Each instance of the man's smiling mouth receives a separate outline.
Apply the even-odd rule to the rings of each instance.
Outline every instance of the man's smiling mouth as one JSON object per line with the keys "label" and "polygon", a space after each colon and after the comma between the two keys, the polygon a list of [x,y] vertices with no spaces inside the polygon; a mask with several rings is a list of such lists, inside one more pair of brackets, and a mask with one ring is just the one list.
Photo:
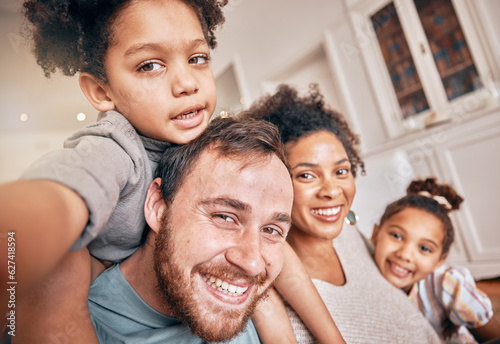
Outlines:
{"label": "man's smiling mouth", "polygon": [[205,274],[203,274],[203,277],[207,284],[213,288],[229,296],[240,296],[249,288],[247,287],[242,287],[231,284],[218,278],[211,275]]}

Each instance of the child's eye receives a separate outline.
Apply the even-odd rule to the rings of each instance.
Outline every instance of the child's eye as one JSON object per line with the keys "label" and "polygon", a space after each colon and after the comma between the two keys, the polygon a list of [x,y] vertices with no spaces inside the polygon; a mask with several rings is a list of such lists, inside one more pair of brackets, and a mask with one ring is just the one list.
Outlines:
{"label": "child's eye", "polygon": [[432,251],[429,247],[423,246],[421,246],[420,249],[425,252],[427,253],[431,253]]}
{"label": "child's eye", "polygon": [[159,69],[163,66],[162,65],[156,62],[146,62],[139,66],[138,70],[144,72],[151,72]]}
{"label": "child's eye", "polygon": [[196,65],[200,64],[204,64],[208,62],[210,60],[209,56],[205,55],[197,55],[192,57],[187,61],[191,64],[195,64]]}
{"label": "child's eye", "polygon": [[399,234],[395,233],[389,233],[389,235],[398,240],[401,240],[402,238]]}

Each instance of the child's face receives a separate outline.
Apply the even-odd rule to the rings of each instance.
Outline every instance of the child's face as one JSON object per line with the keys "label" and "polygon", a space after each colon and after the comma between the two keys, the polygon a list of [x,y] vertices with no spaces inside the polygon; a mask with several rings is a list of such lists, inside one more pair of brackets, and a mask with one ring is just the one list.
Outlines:
{"label": "child's face", "polygon": [[424,278],[433,271],[444,263],[446,256],[442,256],[444,233],[443,225],[439,219],[430,213],[414,208],[407,208],[392,216],[380,227],[376,226],[372,235],[372,240],[375,245],[375,261],[384,277],[395,286],[409,292],[413,284]]}
{"label": "child's face", "polygon": [[116,110],[123,114],[141,134],[152,138],[184,145],[200,134],[206,127],[216,105],[216,90],[209,57],[210,52],[197,16],[190,7],[180,1],[134,1],[118,15],[113,28],[114,37],[106,55],[105,65],[108,81],[104,88],[108,96],[112,101]]}

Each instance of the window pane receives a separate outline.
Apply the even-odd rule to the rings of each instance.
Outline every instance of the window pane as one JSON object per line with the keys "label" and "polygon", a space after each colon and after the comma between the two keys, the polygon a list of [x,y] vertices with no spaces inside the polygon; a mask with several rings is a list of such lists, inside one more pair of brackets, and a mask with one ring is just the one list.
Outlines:
{"label": "window pane", "polygon": [[395,92],[403,114],[403,118],[407,118],[429,108],[427,100],[421,84],[420,78],[417,71],[404,34],[393,1],[372,16],[371,19]]}
{"label": "window pane", "polygon": [[456,13],[450,0],[414,0],[418,13],[431,48],[432,53],[449,101],[470,92],[477,88],[482,87],[479,80],[479,76],[473,61],[461,27],[458,21]]}

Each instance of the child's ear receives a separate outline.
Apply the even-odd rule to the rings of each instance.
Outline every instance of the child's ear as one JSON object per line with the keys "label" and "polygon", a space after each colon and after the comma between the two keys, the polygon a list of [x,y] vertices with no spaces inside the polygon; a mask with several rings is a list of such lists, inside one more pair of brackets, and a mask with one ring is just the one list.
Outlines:
{"label": "child's ear", "polygon": [[448,252],[444,254],[443,254],[439,261],[436,264],[435,269],[436,269],[442,266],[445,262],[449,254],[449,252]]}
{"label": "child's ear", "polygon": [[372,233],[371,240],[374,246],[375,245],[376,245],[378,230],[379,232],[379,226],[376,224],[375,223]]}
{"label": "child's ear", "polygon": [[106,86],[101,82],[94,76],[88,73],[81,73],[79,77],[79,81],[80,87],[82,91],[94,108],[101,112],[112,110],[116,107],[112,99],[109,97]]}
{"label": "child's ear", "polygon": [[162,216],[166,208],[165,202],[161,194],[161,178],[156,178],[150,185],[148,189],[146,200],[144,206],[144,212],[146,221],[151,229],[156,233],[158,233],[161,226]]}

